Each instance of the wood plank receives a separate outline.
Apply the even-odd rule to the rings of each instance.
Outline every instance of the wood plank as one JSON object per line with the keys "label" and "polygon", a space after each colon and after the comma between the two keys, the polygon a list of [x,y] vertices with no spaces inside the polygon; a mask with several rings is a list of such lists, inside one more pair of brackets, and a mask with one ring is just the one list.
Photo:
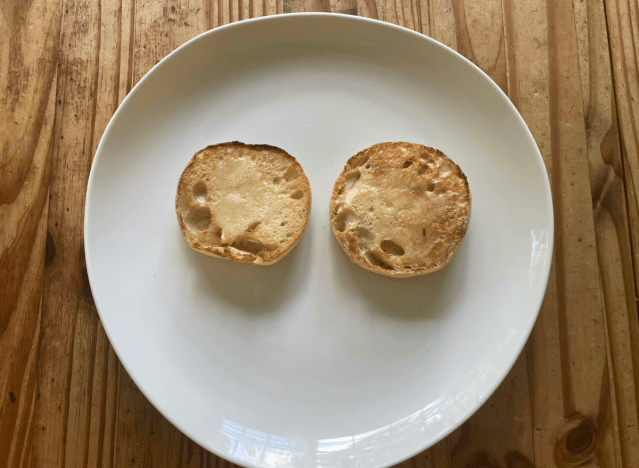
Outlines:
{"label": "wood plank", "polygon": [[[116,421],[117,381],[119,364],[96,314],[93,310],[90,315],[78,314],[72,364],[71,392],[85,396],[82,400],[72,399],[70,403],[66,455],[66,463],[86,463],[90,466],[112,466]],[[119,103],[121,94],[126,93],[130,85],[128,67],[131,4],[114,0],[99,3],[99,36],[98,65],[95,102],[93,110],[93,138],[90,152],[84,154],[91,161],[104,130]],[[85,265],[81,257],[80,266],[84,275]],[[121,69],[126,70],[121,79]],[[82,439],[74,434],[83,434]]]}
{"label": "wood plank", "polygon": [[[282,0],[213,0],[205,4],[207,9],[207,16],[209,20],[209,29],[250,18],[255,18],[282,13],[291,13],[290,9],[284,9],[283,3]],[[298,2],[301,6],[302,0],[293,0]],[[339,2],[352,0],[332,0]],[[297,9],[293,11],[306,11],[302,9]],[[329,0],[321,0],[326,2]]]}
{"label": "wood plank", "polygon": [[329,0],[284,0],[283,5],[284,13],[312,12],[330,12]]}
{"label": "wood plank", "polygon": [[[630,226],[635,278],[635,291],[639,290],[639,148],[639,133],[637,129],[639,124],[639,69],[637,53],[639,49],[638,15],[637,11],[638,7],[636,1],[626,0],[606,0],[605,5],[612,64],[615,100],[618,115],[622,154],[623,170],[627,200],[627,207]],[[632,342],[635,368],[637,368],[639,356],[636,342]]]}
{"label": "wood plank", "polygon": [[243,0],[229,0],[229,22],[232,23],[240,20],[239,13],[240,9],[239,8],[239,3]]}
{"label": "wood plank", "polygon": [[[45,353],[41,359],[41,386],[42,402],[38,406],[38,421],[42,423],[42,433],[36,430],[35,465],[44,466],[112,464],[114,445],[117,360],[107,344],[104,332],[99,323],[88,285],[82,240],[84,195],[91,159],[101,135],[119,101],[119,94],[130,87],[130,72],[120,82],[120,68],[128,70],[128,44],[122,45],[121,39],[131,27],[121,18],[130,18],[131,6],[117,1],[97,2],[67,2],[62,37],[63,57],[60,65],[65,81],[58,93],[65,98],[59,100],[56,135],[57,149],[55,189],[52,193],[54,215],[50,223],[52,251],[51,261],[55,268],[45,291],[44,305],[48,328],[43,337]],[[63,239],[56,245],[57,235]]]}
{"label": "wood plank", "polygon": [[265,13],[264,8],[265,6],[263,1],[261,0],[249,0],[249,14],[251,18],[265,16]]}
{"label": "wood plank", "polygon": [[458,50],[456,28],[456,21],[451,0],[428,0],[425,10],[428,16],[428,34],[435,39],[444,44],[456,50]]}
{"label": "wood plank", "polygon": [[114,466],[115,440],[116,436],[115,431],[116,425],[119,372],[119,362],[112,348],[109,344],[105,333],[99,321],[98,326],[94,364],[93,380],[91,384],[92,394],[92,405],[90,409],[89,435],[87,460],[89,466]]}
{"label": "wood plank", "polygon": [[575,2],[575,16],[578,40],[583,104],[585,111],[585,118],[592,197],[600,276],[602,280],[607,335],[609,376],[614,406],[612,410],[615,422],[609,435],[614,436],[616,466],[639,466],[639,454],[635,448],[639,446],[639,428],[637,422],[637,407],[632,342],[637,342],[637,308],[634,299],[634,275],[622,169],[621,152],[613,89],[609,46],[604,5],[600,2],[590,1],[585,3]]}
{"label": "wood plank", "polygon": [[[133,60],[134,56],[132,52],[135,23],[135,0],[120,0],[119,16],[120,18],[119,23],[120,27],[119,36],[119,44],[120,50],[117,59],[119,64],[118,87],[117,94],[118,92],[117,103],[119,105],[131,89],[133,85]],[[96,118],[96,126],[100,123],[105,124]],[[113,52],[115,55],[116,51],[114,48]],[[96,146],[94,137],[94,148]],[[116,30],[113,34],[118,34]],[[101,137],[102,132],[99,132]]]}
{"label": "wood plank", "polygon": [[[600,466],[615,466],[614,442],[611,436],[612,403],[606,354],[603,299],[599,280],[592,208],[589,198],[590,188],[587,145],[581,87],[576,30],[565,25],[576,24],[572,1],[555,0],[532,7],[526,2],[512,1],[512,10],[517,34],[514,43],[515,51],[509,68],[518,80],[511,87],[516,87],[520,108],[527,122],[538,122],[531,129],[536,137],[550,173],[555,207],[555,239],[554,264],[546,297],[530,343],[528,356],[533,414],[535,465],[542,467],[568,463],[588,463],[596,460]],[[541,109],[531,105],[541,92],[548,95],[549,115],[540,114]],[[529,25],[547,21],[547,42],[540,34],[528,36]],[[530,53],[547,54],[547,71],[540,67],[531,70],[531,65],[544,62],[531,60]],[[574,440],[594,442],[580,445]]]}
{"label": "wood plank", "polygon": [[[630,234],[630,251],[634,273],[634,288],[626,287],[626,305],[630,337],[629,345],[634,372],[634,402],[639,401],[639,335],[637,329],[637,293],[639,287],[639,133],[636,129],[639,124],[639,70],[637,53],[639,45],[639,35],[636,30],[638,26],[637,4],[628,0],[605,0],[606,23],[609,41],[614,97],[614,106],[616,110],[621,153],[620,164],[613,165],[616,176],[622,177],[626,201],[626,208]],[[627,263],[628,253],[621,242],[619,250],[622,260]],[[619,226],[618,215],[613,217],[619,237],[623,238],[623,227]],[[623,264],[624,280],[628,281],[627,264]],[[619,313],[617,318],[620,322],[624,319]],[[632,451],[637,445],[628,444]],[[625,414],[629,416],[633,413],[629,409]],[[626,428],[632,429],[628,421]],[[637,425],[635,414],[633,424]],[[629,394],[630,390],[626,389],[625,395]],[[619,400],[625,400],[620,394]]]}
{"label": "wood plank", "polygon": [[344,14],[357,15],[358,13],[358,7],[357,0],[284,0],[283,5],[283,9],[284,13],[306,12],[331,12]]}
{"label": "wood plank", "polygon": [[34,466],[59,467],[66,465],[86,464],[88,436],[88,419],[91,402],[90,383],[92,379],[93,366],[85,364],[87,356],[91,356],[94,349],[97,316],[90,292],[84,263],[83,230],[84,195],[91,159],[96,98],[100,39],[100,3],[69,0],[64,2],[60,40],[56,117],[54,140],[48,226],[51,239],[50,266],[45,270],[42,306],[42,327],[40,352],[38,358],[39,398],[36,403],[36,428],[34,434]]}
{"label": "wood plank", "polygon": [[[581,80],[582,98],[584,113],[591,186],[600,276],[602,280],[605,314],[604,321],[609,324],[606,316],[610,311],[610,275],[615,272],[614,263],[609,263],[611,250],[603,248],[612,231],[608,230],[607,217],[602,213],[598,214],[597,206],[608,191],[601,183],[606,172],[601,152],[601,145],[607,133],[614,138],[617,129],[612,127],[613,113],[611,97],[609,56],[603,4],[595,5],[591,2],[574,2],[576,32]],[[607,444],[612,445],[615,453],[601,453],[600,456],[609,456],[601,464],[605,466],[621,466],[621,452],[619,442],[619,423],[612,425],[611,430],[600,431],[603,436],[608,438]],[[617,360],[611,351],[610,326],[606,328],[608,383],[609,389],[614,387],[614,370]],[[611,404],[599,417],[598,424],[605,425],[610,421],[618,421],[619,413],[616,409],[616,386],[615,391],[610,393]],[[617,198],[617,202],[624,202]]]}
{"label": "wood plank", "polygon": [[[35,367],[39,341],[40,323],[40,313],[38,317],[31,347],[25,367],[26,371],[19,392],[20,398],[19,402],[14,392],[9,392],[9,402],[17,406],[17,414],[15,419],[15,423],[13,437],[9,440],[10,444],[2,454],[4,466],[21,466],[26,451],[29,450],[33,427],[33,422],[35,399],[36,372]],[[46,229],[46,216],[42,216],[41,227],[43,233]],[[35,261],[40,262],[40,258]]]}
{"label": "wood plank", "polygon": [[[21,452],[20,459],[19,463],[15,464],[11,463],[11,459],[9,462],[10,464],[7,466],[16,466],[28,468],[33,466],[32,463],[32,445],[34,426],[35,426],[34,419],[34,414],[36,395],[34,392],[32,399],[29,412],[30,416],[28,420],[28,424],[25,436],[25,442]],[[17,456],[17,450],[16,453]]]}
{"label": "wood plank", "polygon": [[358,3],[360,14],[379,19],[423,33],[456,50],[485,71],[505,92],[507,82],[502,0],[488,0],[481,2],[470,2],[462,0],[379,0],[375,3],[371,0],[362,0]]}
{"label": "wood plank", "polygon": [[[381,19],[376,0],[360,0],[356,2],[357,10],[357,15],[363,17],[377,19]],[[385,0],[380,0],[381,3]]]}
{"label": "wood plank", "polygon": [[230,0],[218,0],[218,26],[229,24],[232,20],[229,15],[230,9]]}
{"label": "wood plank", "polygon": [[[0,466],[20,466],[30,446],[30,435],[33,430],[33,403],[35,399],[36,360],[39,338],[40,310],[48,209],[48,197],[51,168],[51,144],[54,122],[56,69],[61,9],[61,2],[34,1],[29,3],[5,2],[0,6],[0,82],[2,89],[0,96],[0,235],[0,358]],[[40,32],[35,38],[30,33],[33,23],[38,25]]]}
{"label": "wood plank", "polygon": [[[132,49],[133,53],[132,84],[136,83],[157,63],[168,54],[187,41],[208,29],[209,19],[207,15],[209,8],[205,0],[182,0],[178,2],[165,4],[148,0],[136,1],[134,19],[135,23]],[[237,0],[234,7],[231,5],[232,1],[224,0],[227,6],[226,15],[234,8],[235,14],[233,21],[237,20]],[[225,24],[230,20],[226,18]]]}
{"label": "wood plank", "polygon": [[[97,466],[103,464],[112,466],[116,425],[117,377],[117,361],[109,344],[94,307],[87,280],[85,295],[89,300],[89,313],[83,313],[83,308],[77,313],[71,368],[70,394],[76,397],[70,399],[67,426],[65,464]],[[90,162],[108,122],[118,105],[121,85],[120,73],[123,31],[131,31],[128,23],[122,23],[123,11],[130,11],[130,6],[114,0],[101,2],[98,6],[99,12],[98,66],[93,111],[93,129],[91,148],[82,156]],[[80,267],[83,281],[87,272],[82,252]],[[129,75],[127,71],[122,81],[127,82]]]}

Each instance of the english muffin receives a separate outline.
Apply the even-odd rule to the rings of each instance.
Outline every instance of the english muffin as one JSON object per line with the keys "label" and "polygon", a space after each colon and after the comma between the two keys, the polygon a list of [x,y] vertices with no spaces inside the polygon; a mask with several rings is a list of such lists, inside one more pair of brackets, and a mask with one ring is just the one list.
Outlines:
{"label": "english muffin", "polygon": [[240,262],[262,265],[273,264],[285,256],[300,239],[308,223],[311,205],[310,185],[302,167],[295,158],[282,149],[267,145],[250,145],[235,141],[209,146],[195,153],[179,179],[175,204],[178,220],[182,233],[192,248],[205,254]]}
{"label": "english muffin", "polygon": [[420,144],[405,142],[383,142],[365,149],[350,158],[335,183],[330,202],[330,218],[333,231],[340,245],[353,262],[372,272],[395,277],[407,277],[434,272],[448,263],[459,247],[469,225],[471,210],[471,196],[467,179],[460,167],[440,151]]}

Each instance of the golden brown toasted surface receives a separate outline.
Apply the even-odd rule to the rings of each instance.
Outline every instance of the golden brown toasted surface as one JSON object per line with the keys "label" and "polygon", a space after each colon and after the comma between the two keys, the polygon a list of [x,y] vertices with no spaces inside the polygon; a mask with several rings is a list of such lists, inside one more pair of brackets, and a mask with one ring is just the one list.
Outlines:
{"label": "golden brown toasted surface", "polygon": [[301,166],[295,158],[280,148],[266,145],[248,145],[237,141],[209,146],[196,153],[187,165],[179,180],[176,198],[176,212],[182,233],[191,247],[203,253],[240,262],[251,262],[257,264],[271,264],[282,258],[297,243],[307,226],[311,203],[310,184]]}
{"label": "golden brown toasted surface", "polygon": [[333,231],[340,244],[352,261],[371,271],[389,276],[406,277],[433,272],[448,263],[458,248],[468,228],[471,209],[471,196],[466,176],[458,166],[440,151],[423,145],[406,142],[386,142],[373,145],[350,158],[335,183],[331,199],[330,215]]}

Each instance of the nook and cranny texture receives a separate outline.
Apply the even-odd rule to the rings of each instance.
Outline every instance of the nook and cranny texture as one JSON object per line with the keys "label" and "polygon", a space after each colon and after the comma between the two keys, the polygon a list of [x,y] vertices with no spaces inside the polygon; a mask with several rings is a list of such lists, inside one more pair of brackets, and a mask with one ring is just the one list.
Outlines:
{"label": "nook and cranny texture", "polygon": [[192,248],[206,254],[239,262],[259,264],[273,264],[288,253],[301,237],[308,223],[311,204],[310,184],[301,166],[294,157],[278,147],[263,145],[250,145],[235,141],[209,146],[197,152],[186,166],[179,180],[175,204],[178,220],[182,233]]}
{"label": "nook and cranny texture", "polygon": [[468,228],[471,210],[471,196],[466,176],[458,166],[440,151],[423,145],[406,142],[384,142],[366,148],[350,158],[335,183],[330,204],[330,219],[335,236],[352,261],[373,272],[396,277],[406,277],[429,273],[439,269],[449,262],[458,248]]}

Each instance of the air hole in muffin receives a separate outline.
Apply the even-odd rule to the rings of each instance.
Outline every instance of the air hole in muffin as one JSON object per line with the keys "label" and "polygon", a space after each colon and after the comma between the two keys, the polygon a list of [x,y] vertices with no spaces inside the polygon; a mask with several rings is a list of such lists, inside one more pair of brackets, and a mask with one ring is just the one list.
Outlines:
{"label": "air hole in muffin", "polygon": [[402,166],[402,169],[405,169],[410,167],[413,163],[413,161],[411,160],[406,160]]}
{"label": "air hole in muffin", "polygon": [[338,213],[335,222],[335,228],[340,232],[344,232],[348,227],[352,220],[354,220],[356,217],[355,213],[349,209],[344,209]]}
{"label": "air hole in muffin", "polygon": [[200,202],[204,202],[206,200],[207,192],[207,187],[204,181],[200,180],[193,187],[193,195],[196,201]]}
{"label": "air hole in muffin", "polygon": [[[355,168],[363,166],[367,164],[370,157],[370,155],[362,155],[359,160],[355,161],[350,166]],[[369,164],[366,168],[370,167],[370,165]]]}
{"label": "air hole in muffin", "polygon": [[265,248],[264,244],[258,240],[250,238],[241,238],[236,240],[230,245],[234,248],[243,252],[251,254],[256,255],[260,252]]}
{"label": "air hole in muffin", "polygon": [[290,166],[286,171],[283,176],[283,179],[287,181],[288,182],[293,180],[299,177],[300,173],[299,169],[295,166]]}
{"label": "air hole in muffin", "polygon": [[198,236],[200,243],[204,245],[217,246],[221,245],[222,229],[214,224],[210,228],[210,229],[200,232]]}
{"label": "air hole in muffin", "polygon": [[266,244],[265,247],[267,251],[273,251],[277,249],[278,248],[278,244],[276,243],[272,243],[270,244]]}
{"label": "air hole in muffin", "polygon": [[355,186],[356,182],[360,179],[361,175],[360,171],[356,170],[348,174],[345,180],[345,191],[348,192]]}
{"label": "air hole in muffin", "polygon": [[211,214],[210,209],[206,206],[192,206],[184,220],[187,226],[193,230],[202,231],[208,229],[211,222]]}
{"label": "air hole in muffin", "polygon": [[428,169],[428,164],[422,164],[418,170],[418,174],[421,175],[425,173]]}
{"label": "air hole in muffin", "polygon": [[439,170],[439,175],[445,175],[449,173],[452,169],[452,168],[448,163],[444,162],[440,165]]}
{"label": "air hole in muffin", "polygon": [[427,183],[426,188],[428,192],[433,192],[435,189],[436,185],[435,181],[431,180],[430,179]]}
{"label": "air hole in muffin", "polygon": [[276,177],[273,179],[273,183],[276,185],[280,184],[282,180],[282,178],[280,177]]}
{"label": "air hole in muffin", "polygon": [[383,240],[380,245],[380,246],[384,252],[390,255],[397,256],[403,256],[405,252],[403,248],[392,240]]}
{"label": "air hole in muffin", "polygon": [[300,199],[304,196],[304,192],[303,191],[298,189],[299,190],[295,190],[291,195],[291,198],[296,199]]}
{"label": "air hole in muffin", "polygon": [[364,256],[368,263],[374,266],[387,270],[394,270],[394,268],[390,265],[382,258],[376,253],[372,251],[367,251]]}
{"label": "air hole in muffin", "polygon": [[284,222],[281,222],[280,226],[285,226],[287,223],[287,221],[282,221]]}

